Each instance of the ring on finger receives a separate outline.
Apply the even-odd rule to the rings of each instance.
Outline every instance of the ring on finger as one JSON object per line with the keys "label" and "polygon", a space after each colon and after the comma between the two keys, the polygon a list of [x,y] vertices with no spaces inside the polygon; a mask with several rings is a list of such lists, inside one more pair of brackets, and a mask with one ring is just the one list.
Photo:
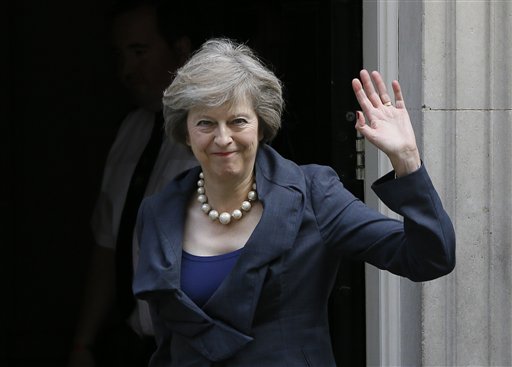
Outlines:
{"label": "ring on finger", "polygon": [[383,104],[383,105],[388,107],[391,106],[392,106],[392,105],[391,101],[389,101]]}

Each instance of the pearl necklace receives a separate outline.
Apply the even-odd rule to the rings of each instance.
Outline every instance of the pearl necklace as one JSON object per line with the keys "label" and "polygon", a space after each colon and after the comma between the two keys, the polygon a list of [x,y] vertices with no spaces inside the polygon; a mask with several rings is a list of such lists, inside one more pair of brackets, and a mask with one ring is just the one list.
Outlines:
{"label": "pearl necklace", "polygon": [[198,188],[197,191],[198,195],[197,199],[201,205],[201,210],[206,214],[207,214],[212,221],[219,220],[220,223],[226,225],[230,223],[232,218],[238,220],[242,218],[244,212],[249,212],[252,206],[251,202],[256,201],[258,197],[256,190],[256,183],[252,183],[252,190],[248,192],[247,200],[242,202],[240,209],[235,209],[231,214],[227,212],[223,212],[219,214],[219,212],[211,207],[208,203],[208,199],[205,193],[204,183],[204,176],[202,172],[199,175],[199,179],[197,183]]}

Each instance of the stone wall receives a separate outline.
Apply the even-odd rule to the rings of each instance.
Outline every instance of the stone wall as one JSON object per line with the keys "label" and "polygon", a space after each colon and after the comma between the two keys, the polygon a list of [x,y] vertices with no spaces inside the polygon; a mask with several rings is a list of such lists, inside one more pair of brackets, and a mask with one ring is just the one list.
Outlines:
{"label": "stone wall", "polygon": [[423,36],[421,69],[423,73],[422,125],[419,129],[423,148],[423,157],[456,227],[457,239],[457,267],[450,276],[422,285],[422,364],[426,366],[484,366],[488,365],[511,366],[512,360],[512,163],[512,1],[423,1],[421,27]]}

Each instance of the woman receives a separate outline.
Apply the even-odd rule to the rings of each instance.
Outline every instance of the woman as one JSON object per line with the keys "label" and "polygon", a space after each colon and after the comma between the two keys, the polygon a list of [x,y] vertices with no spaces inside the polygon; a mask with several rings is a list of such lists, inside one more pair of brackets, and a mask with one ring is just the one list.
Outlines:
{"label": "woman", "polygon": [[334,366],[327,316],[327,304],[341,255],[361,260],[416,281],[426,281],[450,273],[455,263],[455,239],[452,225],[421,162],[410,122],[397,81],[393,81],[394,107],[379,73],[361,72],[361,80],[354,79],[353,88],[364,113],[371,123],[367,125],[363,114],[359,111],[355,128],[389,156],[395,170],[374,183],[374,190],[388,207],[405,217],[403,223],[386,217],[368,208],[345,190],[332,169],[318,165],[298,166],[283,158],[265,143],[274,137],[279,127],[283,101],[279,79],[263,66],[247,47],[227,40],[209,40],[178,72],[173,82],[164,93],[166,132],[190,148],[201,165],[177,177],[163,192],[144,201],[140,209],[137,234],[141,251],[134,287],[136,295],[150,302],[158,346],[150,366]]}

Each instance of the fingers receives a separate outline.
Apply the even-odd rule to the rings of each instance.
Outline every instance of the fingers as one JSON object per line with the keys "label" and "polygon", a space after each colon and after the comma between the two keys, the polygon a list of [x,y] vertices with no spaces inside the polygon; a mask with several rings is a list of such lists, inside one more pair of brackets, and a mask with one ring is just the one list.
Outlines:
{"label": "fingers", "polygon": [[363,113],[360,111],[356,111],[356,122],[355,127],[365,138],[370,139],[371,139],[373,133],[371,128],[370,125],[366,124],[365,118]]}
{"label": "fingers", "polygon": [[360,73],[360,79],[362,83],[364,90],[365,93],[367,97],[371,102],[374,107],[378,107],[383,104],[382,103],[382,102],[379,95],[376,91],[375,89],[369,73],[368,72],[368,71],[363,69]]}
{"label": "fingers", "polygon": [[392,86],[395,98],[395,104],[397,108],[405,108],[405,103],[403,99],[403,95],[402,94],[400,85],[398,81],[396,80],[395,79],[392,83]]}
{"label": "fingers", "polygon": [[[373,107],[378,108],[385,106],[389,106],[392,104],[392,100],[388,92],[385,84],[379,72],[373,71],[370,76],[367,70],[362,69],[360,73],[360,79],[355,79],[351,82],[358,101],[366,114],[365,108],[368,108],[370,103]],[[398,81],[393,81],[393,89],[396,101],[401,101],[403,107],[403,99]]]}
{"label": "fingers", "polygon": [[352,80],[352,86],[357,100],[362,109],[365,113],[369,113],[368,112],[372,106],[372,104],[367,97],[360,80],[356,78]]}
{"label": "fingers", "polygon": [[375,71],[373,71],[371,75],[374,82],[377,88],[378,93],[380,97],[379,102],[384,105],[388,105],[388,104],[392,103],[391,97],[389,95],[385,84],[379,72]]}
{"label": "fingers", "polygon": [[[395,107],[388,109],[392,105],[392,101],[380,72],[374,71],[369,75],[368,71],[363,69],[360,73],[360,79],[356,78],[352,80],[352,86],[356,97],[361,107],[362,111],[357,113],[356,129],[365,135],[372,134],[372,130],[378,129],[379,121],[391,121],[395,115],[396,109],[405,109],[405,105],[400,85],[395,79],[392,83],[392,87],[395,100]],[[365,122],[365,115],[369,121]]]}
{"label": "fingers", "polygon": [[366,123],[364,115],[361,111],[356,111],[356,128],[359,127],[363,127]]}

